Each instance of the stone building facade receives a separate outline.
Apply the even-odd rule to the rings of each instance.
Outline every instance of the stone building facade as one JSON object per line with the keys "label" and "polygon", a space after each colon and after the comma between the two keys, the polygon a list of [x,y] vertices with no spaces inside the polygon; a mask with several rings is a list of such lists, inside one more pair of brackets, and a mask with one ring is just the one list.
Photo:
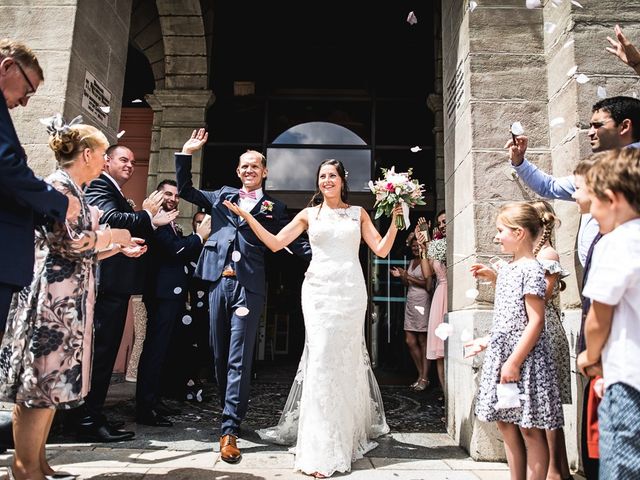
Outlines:
{"label": "stone building facade", "polygon": [[[433,82],[424,85],[423,107],[432,118],[423,128],[432,139],[433,183],[433,211],[445,205],[448,214],[450,310],[449,321],[458,333],[465,329],[478,335],[485,333],[491,321],[491,291],[481,287],[478,299],[468,299],[464,292],[477,285],[467,271],[473,262],[486,260],[497,253],[493,243],[495,210],[504,201],[534,198],[532,192],[511,174],[503,146],[509,137],[507,129],[512,122],[520,120],[530,138],[528,159],[555,176],[568,175],[577,161],[590,153],[586,132],[592,105],[605,88],[607,96],[638,94],[640,83],[634,72],[605,52],[606,36],[612,34],[614,23],[620,23],[631,38],[640,40],[640,0],[617,1],[609,0],[543,0],[541,8],[527,9],[524,0],[439,0],[417,21],[433,24],[433,37],[423,47]],[[153,111],[146,188],[150,192],[160,179],[174,176],[173,155],[195,127],[203,125],[219,93],[211,89],[218,72],[212,70],[214,51],[234,52],[235,44],[216,45],[214,18],[222,13],[211,0],[1,0],[0,23],[6,35],[24,41],[37,52],[45,73],[45,82],[27,108],[12,113],[34,170],[46,175],[54,166],[37,119],[58,110],[70,118],[80,113],[103,130],[113,142],[119,129],[127,64],[127,53],[132,46],[147,59],[155,87],[144,99]],[[473,416],[472,400],[481,360],[463,360],[459,335],[454,334],[447,343],[447,426],[450,433],[478,459],[503,458],[504,453],[495,427],[480,424]],[[554,241],[564,267],[572,273],[560,298],[569,339],[573,352],[579,321],[580,268],[574,252],[579,219],[574,203],[556,202],[555,207],[563,222]],[[576,463],[576,405],[580,403],[581,381],[576,377],[573,406],[566,409],[567,431],[572,462]],[[194,182],[198,185],[203,168],[200,154],[194,160]],[[259,43],[261,36],[275,35],[266,24],[263,30],[250,32]],[[181,214],[185,223],[193,212],[186,207]],[[579,73],[588,76],[586,84],[575,81]],[[101,101],[108,103],[108,113],[98,111]],[[400,7],[408,11],[414,7],[408,1]],[[369,20],[364,9],[361,22]]]}

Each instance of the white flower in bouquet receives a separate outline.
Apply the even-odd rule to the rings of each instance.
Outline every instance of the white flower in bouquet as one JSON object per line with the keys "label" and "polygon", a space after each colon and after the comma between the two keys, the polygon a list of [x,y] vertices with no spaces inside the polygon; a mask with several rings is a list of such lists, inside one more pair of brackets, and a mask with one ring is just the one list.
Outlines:
{"label": "white flower in bouquet", "polygon": [[417,205],[424,205],[424,188],[417,180],[411,179],[412,169],[402,173],[395,172],[395,166],[389,169],[382,169],[384,178],[369,182],[369,188],[376,197],[376,201],[374,205],[376,209],[375,220],[382,215],[391,216],[394,208],[398,204],[402,205],[403,212],[403,216],[396,216],[395,223],[397,228],[401,230],[409,226],[409,219],[408,217],[409,209]]}

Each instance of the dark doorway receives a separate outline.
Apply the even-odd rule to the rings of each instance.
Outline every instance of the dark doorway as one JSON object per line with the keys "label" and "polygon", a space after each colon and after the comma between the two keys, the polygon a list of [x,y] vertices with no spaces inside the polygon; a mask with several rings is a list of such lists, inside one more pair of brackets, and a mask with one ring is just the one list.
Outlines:
{"label": "dark doorway", "polygon": [[[435,76],[433,2],[384,2],[379,5],[361,2],[330,1],[311,3],[287,0],[276,2],[214,2],[213,48],[210,69],[210,85],[216,98],[208,113],[209,142],[204,152],[202,188],[215,189],[223,185],[239,185],[235,172],[238,156],[250,148],[267,153],[277,147],[314,148],[318,145],[276,145],[276,139],[293,127],[311,122],[324,122],[345,128],[363,140],[364,145],[347,147],[367,151],[372,178],[380,177],[380,168],[394,166],[399,172],[413,168],[414,176],[426,185],[428,205],[411,213],[414,222],[418,216],[432,217],[434,213],[435,167],[433,116],[427,106],[427,98],[434,90]],[[263,344],[258,357],[271,361],[271,354],[289,364],[297,362],[302,348],[304,329],[299,300],[305,264],[285,252],[269,258],[268,280],[269,286]],[[373,259],[364,248],[361,256],[365,275],[370,283],[371,303],[367,333],[372,356],[377,365],[390,372],[405,372],[413,377],[412,365],[404,345],[403,318],[403,288],[388,278],[386,266]],[[305,206],[312,192],[281,188],[269,192],[289,204],[291,216]],[[401,232],[391,257],[395,261],[404,261],[406,232]],[[373,203],[372,194],[362,191],[351,202],[370,208]],[[415,12],[419,23],[411,25],[406,20],[410,10]],[[287,348],[281,348],[284,344],[284,324],[288,324]],[[326,144],[322,148],[338,150],[346,146]],[[385,232],[387,223],[382,219],[376,225]],[[315,173],[315,167],[301,169]]]}

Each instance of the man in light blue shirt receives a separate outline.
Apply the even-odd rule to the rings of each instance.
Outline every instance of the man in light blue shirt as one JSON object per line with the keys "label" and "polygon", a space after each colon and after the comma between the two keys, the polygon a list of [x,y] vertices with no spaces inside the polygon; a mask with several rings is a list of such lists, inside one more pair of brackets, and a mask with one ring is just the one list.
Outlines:
{"label": "man in light blue shirt", "polygon": [[[593,153],[616,148],[640,148],[640,100],[630,97],[619,96],[604,99],[593,105],[591,119],[588,132]],[[569,176],[556,178],[540,170],[524,158],[528,144],[528,138],[524,136],[517,136],[517,146],[511,141],[507,144],[512,165],[520,178],[535,192],[542,197],[553,199],[572,200],[576,188],[573,176]],[[581,220],[580,229],[578,233],[578,255],[583,266],[589,248],[599,228],[597,222],[588,214],[583,214]]]}

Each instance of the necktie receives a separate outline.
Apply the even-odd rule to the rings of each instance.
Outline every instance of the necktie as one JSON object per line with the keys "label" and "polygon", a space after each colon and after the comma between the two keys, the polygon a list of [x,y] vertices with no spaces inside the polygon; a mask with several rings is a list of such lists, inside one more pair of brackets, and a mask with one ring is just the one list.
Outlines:
{"label": "necktie", "polygon": [[[585,321],[591,304],[589,298],[582,296],[582,314],[580,330],[578,341],[578,354],[586,349],[586,344],[584,336]],[[589,248],[585,261],[583,272],[583,289],[586,284],[591,264],[592,257],[595,246],[602,237],[602,233],[598,232]]]}
{"label": "necktie", "polygon": [[256,197],[256,193],[257,192],[253,191],[248,192],[244,190],[239,190],[239,195],[240,199],[247,198],[254,199],[255,201]]}

